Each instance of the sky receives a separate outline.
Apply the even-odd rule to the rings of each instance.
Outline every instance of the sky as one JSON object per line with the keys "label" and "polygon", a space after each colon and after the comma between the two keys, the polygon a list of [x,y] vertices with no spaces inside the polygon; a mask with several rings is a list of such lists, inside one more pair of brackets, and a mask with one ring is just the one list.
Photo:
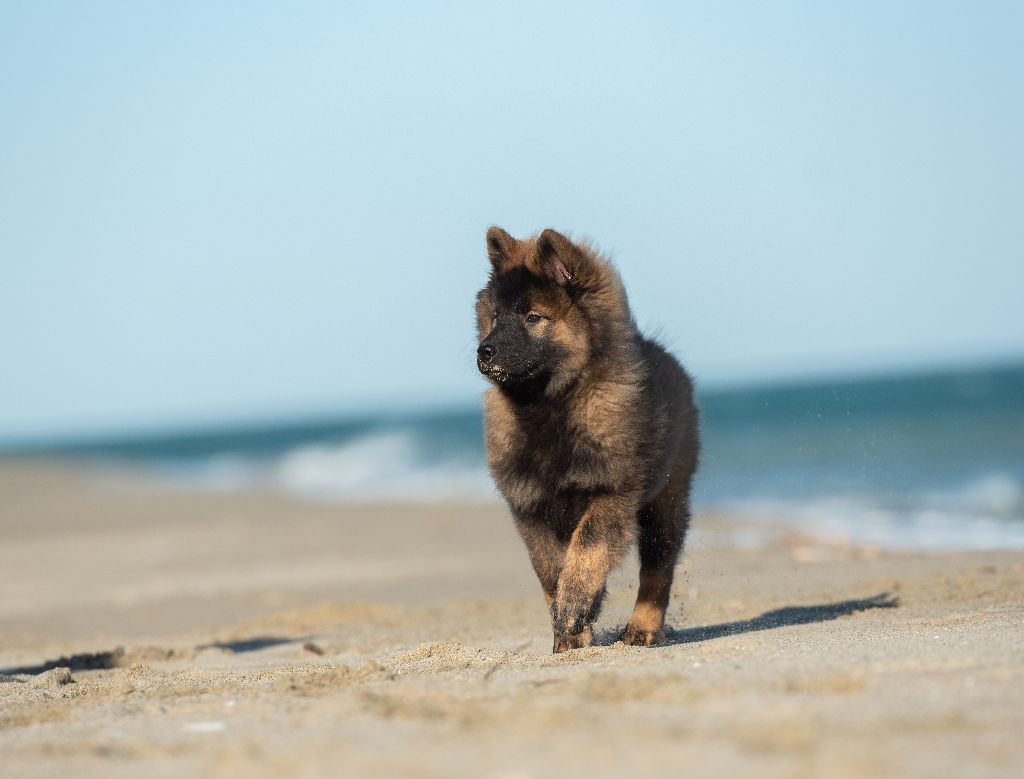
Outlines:
{"label": "sky", "polygon": [[1024,50],[1024,5],[1017,3],[325,3],[46,3],[0,3],[0,442],[348,412],[475,403],[484,386],[474,367],[473,295],[487,278],[484,230],[495,223],[520,236],[551,227],[594,240],[620,268],[639,324],[669,344],[704,386],[979,362],[1024,357]]}

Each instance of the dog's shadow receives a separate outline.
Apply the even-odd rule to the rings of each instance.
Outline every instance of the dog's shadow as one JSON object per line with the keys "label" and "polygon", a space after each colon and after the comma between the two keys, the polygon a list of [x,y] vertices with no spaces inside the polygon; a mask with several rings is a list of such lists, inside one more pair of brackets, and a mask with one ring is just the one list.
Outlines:
{"label": "dog's shadow", "polygon": [[[682,629],[666,628],[666,642],[660,646],[673,646],[712,640],[723,637],[784,627],[830,621],[862,611],[883,608],[896,608],[899,604],[898,598],[890,593],[884,592],[871,597],[809,606],[793,606],[772,610],[750,619]],[[602,633],[599,643],[603,645],[611,645],[620,639],[622,632],[621,628]]]}
{"label": "dog's shadow", "polygon": [[[898,607],[899,599],[887,591],[871,597],[818,605],[786,607],[770,611],[752,619],[681,629],[666,629],[666,641],[662,647],[694,643],[751,632],[828,621],[872,609]],[[68,667],[73,671],[120,668],[131,662],[122,648],[107,652],[77,654],[33,666],[0,669],[0,676],[25,674],[34,675],[59,667]],[[197,650],[216,648],[235,653],[245,653],[285,644],[298,643],[306,639],[271,636],[260,636],[247,640],[211,643],[197,646]],[[600,632],[596,644],[609,647],[621,638],[622,627]]]}

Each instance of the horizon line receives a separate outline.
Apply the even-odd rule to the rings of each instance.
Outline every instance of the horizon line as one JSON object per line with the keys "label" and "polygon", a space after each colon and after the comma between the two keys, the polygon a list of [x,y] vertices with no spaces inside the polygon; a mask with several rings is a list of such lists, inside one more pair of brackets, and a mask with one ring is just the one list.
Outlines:
{"label": "horizon line", "polygon": [[[437,417],[467,413],[474,405],[466,400],[450,398],[420,405],[395,403],[389,406],[354,403],[345,408],[313,410],[297,413],[277,412],[255,413],[229,418],[198,415],[180,421],[100,426],[67,433],[48,433],[0,439],[0,457],[11,457],[152,440],[186,438],[196,436],[227,435],[249,432],[321,427],[327,425],[355,425],[368,420],[380,422],[398,422],[414,417],[430,416]],[[885,370],[855,371],[836,371],[814,374],[719,382],[697,386],[698,397],[760,391],[769,392],[819,387],[834,384],[852,385],[882,381],[901,381],[964,374],[1011,370],[1024,368],[1024,354],[967,363],[962,361]]]}

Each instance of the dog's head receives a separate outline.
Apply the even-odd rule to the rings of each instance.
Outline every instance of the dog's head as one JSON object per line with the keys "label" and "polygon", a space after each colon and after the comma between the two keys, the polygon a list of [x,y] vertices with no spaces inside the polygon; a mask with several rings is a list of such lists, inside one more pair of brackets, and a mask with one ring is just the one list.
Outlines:
{"label": "dog's head", "polygon": [[492,269],[488,284],[478,293],[476,311],[480,341],[477,353],[478,370],[502,390],[514,395],[555,394],[571,384],[601,346],[600,334],[610,322],[595,321],[605,316],[617,321],[622,315],[625,301],[602,314],[599,309],[620,296],[607,294],[621,289],[614,271],[588,248],[549,228],[533,239],[517,240],[499,227],[491,227],[487,234],[487,248]]}

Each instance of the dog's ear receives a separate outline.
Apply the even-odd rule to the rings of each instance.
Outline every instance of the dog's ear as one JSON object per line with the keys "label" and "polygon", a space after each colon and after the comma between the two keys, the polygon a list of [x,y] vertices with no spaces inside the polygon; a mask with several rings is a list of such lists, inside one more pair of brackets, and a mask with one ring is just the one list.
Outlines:
{"label": "dog's ear", "polygon": [[495,272],[500,273],[509,263],[512,256],[515,239],[499,226],[492,226],[487,231],[486,237],[488,254],[489,259]]}
{"label": "dog's ear", "polygon": [[537,259],[542,271],[560,286],[585,287],[591,275],[591,261],[587,254],[568,238],[562,234],[552,229],[544,229],[537,242]]}

